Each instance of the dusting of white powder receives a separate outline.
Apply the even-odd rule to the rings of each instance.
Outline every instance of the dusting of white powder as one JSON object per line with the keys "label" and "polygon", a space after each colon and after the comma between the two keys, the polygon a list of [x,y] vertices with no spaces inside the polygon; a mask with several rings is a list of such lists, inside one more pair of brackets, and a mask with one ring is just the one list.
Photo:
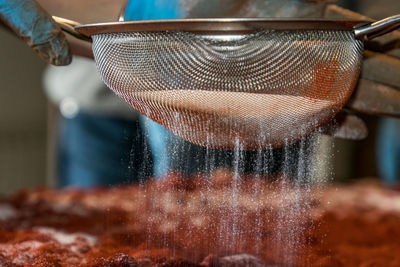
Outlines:
{"label": "dusting of white powder", "polygon": [[79,215],[81,216],[85,216],[87,215],[87,211],[82,207],[76,205],[72,205],[60,203],[54,203],[50,206],[52,207],[53,211],[58,212],[65,212],[71,214]]}
{"label": "dusting of white powder", "polygon": [[94,246],[96,242],[96,237],[93,236],[85,233],[66,233],[52,228],[46,227],[39,227],[34,229],[38,231],[38,232],[49,235],[55,240],[61,244],[66,245],[70,245],[75,243],[79,240],[78,239],[86,241],[90,246]]}
{"label": "dusting of white powder", "polygon": [[3,221],[16,217],[17,213],[17,211],[11,206],[7,204],[0,204],[0,221]]}

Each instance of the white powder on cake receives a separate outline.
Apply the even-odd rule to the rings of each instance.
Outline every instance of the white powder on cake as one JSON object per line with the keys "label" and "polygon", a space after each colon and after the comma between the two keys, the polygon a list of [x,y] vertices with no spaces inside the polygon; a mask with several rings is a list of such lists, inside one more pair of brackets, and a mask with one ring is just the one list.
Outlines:
{"label": "white powder on cake", "polygon": [[34,229],[43,234],[46,234],[50,236],[54,239],[61,244],[66,245],[75,244],[78,240],[85,241],[91,246],[93,246],[96,242],[96,237],[93,236],[85,233],[68,233],[57,230],[52,228],[46,227],[38,227]]}
{"label": "white powder on cake", "polygon": [[17,211],[11,206],[7,204],[0,204],[0,221],[3,221],[16,217],[17,213]]}

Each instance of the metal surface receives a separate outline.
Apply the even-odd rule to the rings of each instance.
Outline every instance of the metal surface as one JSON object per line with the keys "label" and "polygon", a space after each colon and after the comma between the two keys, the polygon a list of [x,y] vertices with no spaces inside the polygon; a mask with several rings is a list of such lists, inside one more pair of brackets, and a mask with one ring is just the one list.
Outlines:
{"label": "metal surface", "polygon": [[[378,52],[386,53],[391,50],[400,47],[400,31],[393,31],[377,38],[370,40],[364,40],[365,45],[367,49]],[[358,20],[358,21],[362,20],[367,21],[371,23],[375,21],[374,19],[365,16],[347,9],[345,9],[336,5],[330,5],[326,8],[324,16],[326,19],[339,20]]]}
{"label": "metal surface", "polygon": [[395,15],[375,22],[369,23],[365,25],[360,27],[356,27],[354,30],[355,35],[357,38],[361,38],[372,39],[380,36],[397,29],[400,28],[400,15]]}
{"label": "metal surface", "polygon": [[[378,31],[368,29],[374,26],[381,33],[395,27],[391,19],[366,26],[365,22],[355,21],[247,19],[181,19],[174,20],[140,21],[92,24],[73,27],[79,34],[93,39],[94,56],[101,75],[107,85],[134,108],[170,130],[184,139],[201,146],[220,149],[232,149],[239,146],[243,149],[264,149],[287,145],[307,135],[334,118],[349,99],[357,82],[362,63],[363,43],[358,38],[377,36]],[[366,134],[359,120],[348,117],[331,134],[343,138],[360,139]]]}
{"label": "metal surface", "polygon": [[81,24],[75,21],[59,17],[55,16],[52,16],[53,20],[60,26],[62,30],[81,40],[87,41],[91,42],[91,38],[88,36],[84,34],[83,34],[76,30],[77,27],[81,26]]}
{"label": "metal surface", "polygon": [[351,30],[357,25],[365,24],[365,21],[351,21],[329,20],[313,19],[315,20],[305,19],[282,19],[250,18],[225,18],[223,19],[185,19],[163,20],[133,21],[91,24],[83,25],[76,27],[77,31],[87,36],[91,36],[96,34],[109,33],[134,32],[156,32],[173,31],[196,32],[204,34],[208,33],[213,34],[219,33],[226,34],[230,34],[251,33],[257,31],[270,29],[279,30]]}
{"label": "metal surface", "polygon": [[185,32],[121,33],[100,34],[92,36],[94,53],[98,68],[106,84],[134,108],[188,141],[205,147],[223,149],[231,149],[238,145],[245,149],[254,149],[285,146],[310,133],[333,118],[341,109],[348,100],[357,81],[362,61],[362,42],[355,39],[352,31],[305,30],[301,31],[265,30],[260,32],[244,35],[205,35]]}

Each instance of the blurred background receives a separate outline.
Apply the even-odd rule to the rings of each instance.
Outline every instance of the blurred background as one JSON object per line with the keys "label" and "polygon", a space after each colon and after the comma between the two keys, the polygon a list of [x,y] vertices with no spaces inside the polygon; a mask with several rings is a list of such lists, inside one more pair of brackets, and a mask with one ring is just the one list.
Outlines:
{"label": "blurred background", "polygon": [[[52,185],[53,147],[52,133],[54,131],[57,108],[48,103],[43,90],[42,81],[42,75],[45,65],[25,44],[4,30],[0,28],[0,162],[0,194],[9,194],[21,189]],[[370,132],[366,140],[359,142],[355,142],[335,140],[333,150],[334,154],[331,165],[334,179],[338,181],[346,181],[359,178],[372,177],[377,177],[375,145],[377,118],[370,116],[362,117],[368,124]],[[400,14],[400,2],[396,0],[384,0],[378,1],[368,0],[336,1],[340,6],[353,10],[373,18],[378,19],[395,14]],[[93,22],[89,16],[87,22]],[[88,1],[92,4],[97,1]]]}

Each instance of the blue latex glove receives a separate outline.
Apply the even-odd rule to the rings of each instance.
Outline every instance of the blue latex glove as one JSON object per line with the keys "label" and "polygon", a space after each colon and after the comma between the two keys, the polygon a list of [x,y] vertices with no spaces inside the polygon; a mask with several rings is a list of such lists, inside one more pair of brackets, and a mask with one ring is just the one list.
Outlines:
{"label": "blue latex glove", "polygon": [[66,65],[70,63],[72,58],[68,44],[65,37],[60,28],[52,18],[33,0],[0,0],[0,20],[13,30],[17,36],[23,40],[45,61],[54,65]]}

